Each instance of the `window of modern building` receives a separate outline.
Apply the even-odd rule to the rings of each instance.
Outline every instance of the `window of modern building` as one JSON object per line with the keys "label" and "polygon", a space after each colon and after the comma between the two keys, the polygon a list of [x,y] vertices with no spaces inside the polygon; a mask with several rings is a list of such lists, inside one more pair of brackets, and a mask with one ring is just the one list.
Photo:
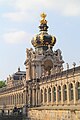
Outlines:
{"label": "window of modern building", "polygon": [[63,87],[63,98],[65,102],[67,99],[67,86],[65,84]]}
{"label": "window of modern building", "polygon": [[56,100],[56,89],[57,88],[53,87],[53,102],[57,101]]}

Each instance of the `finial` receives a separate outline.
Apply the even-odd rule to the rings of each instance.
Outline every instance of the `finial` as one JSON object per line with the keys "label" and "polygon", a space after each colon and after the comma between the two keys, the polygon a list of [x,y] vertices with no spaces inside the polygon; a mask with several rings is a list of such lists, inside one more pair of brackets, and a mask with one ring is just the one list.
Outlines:
{"label": "finial", "polygon": [[18,72],[20,72],[20,67],[18,67]]}
{"label": "finial", "polygon": [[76,64],[77,63],[73,62],[73,66],[75,69]]}
{"label": "finial", "polygon": [[47,15],[43,12],[41,15],[41,19],[40,23],[43,24],[47,24],[47,21],[45,19]]}
{"label": "finial", "polygon": [[69,69],[69,65],[70,64],[66,63],[67,67],[67,71]]}
{"label": "finial", "polygon": [[46,19],[45,18],[47,15],[43,12],[41,15],[42,19]]}
{"label": "finial", "polygon": [[63,65],[61,68],[61,71],[65,70],[64,69]]}

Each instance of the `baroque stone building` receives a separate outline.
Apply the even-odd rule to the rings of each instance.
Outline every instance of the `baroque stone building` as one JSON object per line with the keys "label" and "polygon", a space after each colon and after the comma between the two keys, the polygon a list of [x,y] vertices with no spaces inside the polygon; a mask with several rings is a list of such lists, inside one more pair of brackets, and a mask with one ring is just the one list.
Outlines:
{"label": "baroque stone building", "polygon": [[63,64],[64,62],[62,58],[61,50],[59,48],[55,51],[53,51],[53,46],[55,45],[56,41],[56,37],[49,34],[48,35],[48,31],[47,20],[45,19],[46,15],[47,14],[42,13],[41,16],[40,27],[39,25],[40,32],[34,37],[33,38],[31,42],[35,49],[34,51],[31,47],[31,49],[26,49],[26,53],[27,55],[25,63],[24,63],[26,67],[26,71],[21,71],[18,67],[18,71],[12,75],[10,75],[7,79],[7,86],[1,89],[0,90],[0,109],[8,110],[12,110],[15,106],[18,108],[27,108],[26,112],[28,113],[28,117],[35,120],[80,120],[80,66],[76,67],[75,68],[75,63],[73,64],[73,68],[69,69],[69,65],[67,63],[67,70],[63,70]]}

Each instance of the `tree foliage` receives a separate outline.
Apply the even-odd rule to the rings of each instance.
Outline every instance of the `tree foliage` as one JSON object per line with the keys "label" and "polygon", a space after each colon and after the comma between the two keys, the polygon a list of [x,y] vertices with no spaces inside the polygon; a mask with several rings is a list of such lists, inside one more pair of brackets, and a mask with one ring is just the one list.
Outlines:
{"label": "tree foliage", "polygon": [[0,88],[5,87],[6,86],[6,82],[4,81],[0,81]]}

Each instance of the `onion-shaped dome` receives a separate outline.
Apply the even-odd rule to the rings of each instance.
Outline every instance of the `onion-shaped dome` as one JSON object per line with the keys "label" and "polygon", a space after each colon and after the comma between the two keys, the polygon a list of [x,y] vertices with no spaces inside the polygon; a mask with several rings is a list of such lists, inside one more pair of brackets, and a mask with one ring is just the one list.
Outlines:
{"label": "onion-shaped dome", "polygon": [[45,20],[46,14],[42,13],[41,15],[42,19],[41,18],[39,29],[40,27],[40,34],[38,34],[34,37],[33,37],[32,41],[31,41],[33,46],[35,47],[46,46],[50,45],[52,48],[56,42],[56,38],[53,36],[48,34],[47,31],[48,27],[47,24],[47,20]]}
{"label": "onion-shaped dome", "polygon": [[56,42],[56,38],[55,37],[48,34],[42,33],[44,34],[39,34],[34,37],[31,42],[33,43],[31,44],[35,47],[44,46],[49,46],[47,45],[53,46],[54,46],[54,45]]}

